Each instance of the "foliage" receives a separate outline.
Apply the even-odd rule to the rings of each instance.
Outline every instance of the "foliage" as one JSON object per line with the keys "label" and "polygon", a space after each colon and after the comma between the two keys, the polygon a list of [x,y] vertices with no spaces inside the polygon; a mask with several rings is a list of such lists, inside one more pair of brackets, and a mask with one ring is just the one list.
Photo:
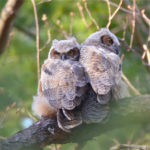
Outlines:
{"label": "foliage", "polygon": [[[35,37],[33,38],[27,35],[27,31],[31,33],[35,36],[36,32],[35,27],[34,15],[32,5],[30,0],[24,2],[24,4],[19,13],[13,27],[9,43],[5,52],[0,58],[0,136],[7,137],[11,135],[22,128],[21,123],[22,119],[26,117],[30,117],[27,111],[31,112],[32,97],[36,95],[37,87],[36,53],[35,41]],[[65,31],[69,34],[70,26],[70,12],[74,12],[73,23],[73,35],[76,36],[80,43],[84,41],[88,35],[97,30],[94,24],[87,28],[80,17],[80,13],[76,4],[79,1],[67,0],[52,0],[51,2],[42,4],[37,6],[40,29],[40,47],[42,47],[47,40],[47,31],[50,30],[51,35],[51,39],[64,39],[62,32],[63,30],[56,23],[58,19],[63,26]],[[120,128],[99,136],[86,144],[83,150],[97,149],[109,149],[114,144],[112,140],[117,139],[121,143],[133,143],[148,144],[148,140],[150,137],[149,129],[147,133],[142,124],[138,124],[133,126],[127,125],[127,128]],[[122,52],[125,56],[123,63],[123,71],[128,78],[137,89],[143,94],[150,93],[150,71],[144,66],[142,62],[133,52],[129,51],[122,46]],[[108,10],[106,2],[102,0],[87,0],[88,8],[98,23],[100,27],[106,26],[108,19]],[[122,37],[124,28],[126,23],[126,13],[119,11],[113,20],[110,28],[118,37]],[[145,1],[138,1],[138,6],[147,10],[147,16],[150,5],[148,1],[144,0]],[[41,53],[41,65],[47,56],[50,47],[50,43]],[[129,22],[126,35],[126,41],[130,42],[131,28],[131,22]],[[74,148],[76,144],[68,144],[61,146],[60,150],[68,150]],[[133,44],[133,48],[141,49],[136,38]],[[47,15],[47,19],[48,25],[41,19],[44,13]],[[91,21],[84,8],[85,17],[89,25]],[[4,6],[5,2],[0,0],[0,10]],[[19,26],[26,31],[19,30],[17,26]],[[141,34],[140,34],[144,41],[146,36]],[[12,107],[10,106],[16,101],[16,106]],[[116,8],[111,6],[113,11]],[[37,4],[41,0],[36,0]],[[126,8],[124,3],[122,7]],[[81,0],[81,5],[84,5]]]}

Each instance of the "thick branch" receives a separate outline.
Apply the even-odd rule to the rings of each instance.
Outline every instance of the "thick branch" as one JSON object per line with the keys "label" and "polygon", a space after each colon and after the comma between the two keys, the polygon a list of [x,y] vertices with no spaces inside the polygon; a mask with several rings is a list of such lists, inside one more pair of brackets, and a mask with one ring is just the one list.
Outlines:
{"label": "thick branch", "polygon": [[18,11],[22,5],[24,1],[25,0],[8,0],[6,4],[1,13],[0,22],[0,54],[2,54],[7,43],[7,41],[9,37],[9,33],[13,24],[13,22],[18,12]]}
{"label": "thick branch", "polygon": [[[121,100],[110,105],[110,114],[106,121],[102,123],[98,124],[83,124],[80,126],[75,128],[70,132],[72,133],[66,133],[59,129],[58,127],[55,119],[46,119],[38,121],[28,128],[21,131],[20,131],[8,139],[1,141],[0,142],[0,150],[13,150],[11,149],[20,150],[35,150],[33,149],[39,150],[43,148],[45,146],[49,144],[55,143],[59,143],[80,142],[84,142],[92,138],[101,134],[120,127],[124,127],[128,125],[131,125],[139,123],[141,124],[146,123],[148,123],[150,112],[150,95],[143,95]],[[132,119],[136,116],[136,120]]]}

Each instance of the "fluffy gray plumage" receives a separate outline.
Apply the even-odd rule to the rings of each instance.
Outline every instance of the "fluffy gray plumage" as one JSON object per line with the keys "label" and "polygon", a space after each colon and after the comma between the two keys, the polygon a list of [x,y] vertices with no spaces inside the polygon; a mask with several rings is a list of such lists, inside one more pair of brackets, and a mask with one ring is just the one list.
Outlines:
{"label": "fluffy gray plumage", "polygon": [[[119,50],[118,48],[120,44],[116,36],[107,29],[103,28],[101,30],[90,35],[81,46],[81,48],[74,37],[68,40],[54,40],[47,59],[42,66],[40,82],[39,91],[39,95],[44,97],[45,105],[47,105],[47,101],[57,113],[56,114],[58,125],[61,129],[67,132],[71,129],[79,125],[83,122],[90,123],[95,123],[103,121],[107,117],[109,110],[107,105],[110,100],[114,96],[120,86],[117,85],[121,83],[121,63],[119,55]],[[42,116],[42,114],[39,115]]]}
{"label": "fluffy gray plumage", "polygon": [[80,105],[83,99],[86,92],[86,86],[87,82],[86,81],[84,69],[83,67],[78,60],[79,59],[80,51],[80,46],[77,42],[75,38],[72,38],[68,40],[54,40],[47,59],[42,66],[40,82],[41,91],[48,101],[52,107],[53,107],[58,110],[57,115],[57,120],[59,127],[65,131],[68,131],[68,129],[72,128],[82,123],[81,114],[77,116],[72,112],[73,109]]}
{"label": "fluffy gray plumage", "polygon": [[110,50],[113,50],[113,47],[114,45],[118,47],[119,45],[120,47],[120,44],[117,37],[111,32],[110,33],[109,29],[105,28],[101,28],[103,29],[100,29],[100,31],[98,31],[92,34],[83,42],[81,46],[83,47],[84,46],[91,46],[102,47],[102,48],[107,46],[103,44],[101,40],[101,36],[102,37],[105,35],[109,35],[109,38],[110,36],[113,40],[113,46],[112,44],[109,48],[108,46],[106,50],[105,48],[106,52],[108,50],[112,51]]}
{"label": "fluffy gray plumage", "polygon": [[49,58],[53,58],[51,54],[53,53],[51,53],[52,49],[55,49],[57,52],[62,53],[66,53],[70,51],[72,49],[76,47],[79,49],[80,49],[80,46],[77,41],[75,37],[73,37],[68,40],[55,40],[57,39],[53,40],[52,45],[49,52],[48,56]]}
{"label": "fluffy gray plumage", "polygon": [[46,60],[42,68],[41,77],[41,82],[42,90],[45,96],[48,100],[51,105],[55,108],[59,109],[63,108],[68,110],[72,110],[73,109],[81,103],[82,97],[82,93],[83,95],[82,89],[86,84],[85,76],[84,74],[84,70],[80,63],[76,61],[72,61],[68,60],[66,61],[49,59],[47,60]]}
{"label": "fluffy gray plumage", "polygon": [[121,77],[121,63],[118,50],[119,42],[116,36],[107,29],[105,28],[104,28],[99,31],[90,35],[85,41],[82,45],[80,52],[80,63],[84,66],[87,78],[87,80],[91,85],[93,89],[97,95],[97,100],[102,104],[106,104],[108,101],[108,97],[104,99],[104,95],[108,94],[116,84],[120,81]]}

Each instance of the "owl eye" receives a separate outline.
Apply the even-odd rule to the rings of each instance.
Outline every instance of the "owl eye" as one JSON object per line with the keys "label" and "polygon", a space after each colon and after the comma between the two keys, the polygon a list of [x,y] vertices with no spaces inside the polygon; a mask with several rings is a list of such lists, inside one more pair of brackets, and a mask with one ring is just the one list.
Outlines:
{"label": "owl eye", "polygon": [[59,52],[58,52],[54,49],[52,49],[51,52],[51,56],[55,57],[53,58],[58,58],[60,54]]}
{"label": "owl eye", "polygon": [[108,45],[106,46],[111,46],[113,43],[113,41],[111,37],[107,35],[105,35],[101,37],[101,39],[102,43]]}
{"label": "owl eye", "polygon": [[60,53],[56,51],[54,51],[54,55],[60,55]]}
{"label": "owl eye", "polygon": [[78,54],[79,50],[76,46],[75,48],[71,49],[67,54],[72,57],[76,56]]}

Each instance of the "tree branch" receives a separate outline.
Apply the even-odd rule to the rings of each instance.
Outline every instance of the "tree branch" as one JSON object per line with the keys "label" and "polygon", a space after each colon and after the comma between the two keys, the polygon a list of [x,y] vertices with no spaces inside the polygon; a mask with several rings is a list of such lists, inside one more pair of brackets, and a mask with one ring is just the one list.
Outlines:
{"label": "tree branch", "polygon": [[[83,124],[75,128],[70,132],[72,133],[66,133],[58,128],[55,118],[44,119],[37,122],[28,128],[18,132],[11,137],[5,140],[1,141],[0,142],[0,150],[13,150],[11,149],[20,150],[40,150],[47,145],[56,143],[60,143],[60,144],[73,142],[78,143],[84,142],[93,138],[94,137],[120,127],[124,127],[128,125],[131,125],[139,123],[142,124],[148,123],[149,119],[150,111],[150,95],[144,95],[142,96],[138,96],[126,99],[123,99],[117,102],[118,103],[114,102],[110,105],[110,114],[107,119],[107,120],[109,120],[99,124],[98,123],[94,124]],[[136,117],[136,121],[132,118]]]}
{"label": "tree branch", "polygon": [[36,29],[36,43],[37,57],[36,55],[37,61],[37,72],[38,80],[38,84],[39,86],[40,74],[40,41],[39,28],[39,24],[37,10],[35,0],[31,0],[33,7],[35,19]]}
{"label": "tree branch", "polygon": [[0,54],[2,54],[7,43],[9,37],[9,33],[13,24],[13,22],[16,16],[24,1],[25,0],[8,0],[6,4],[1,13],[0,20]]}

